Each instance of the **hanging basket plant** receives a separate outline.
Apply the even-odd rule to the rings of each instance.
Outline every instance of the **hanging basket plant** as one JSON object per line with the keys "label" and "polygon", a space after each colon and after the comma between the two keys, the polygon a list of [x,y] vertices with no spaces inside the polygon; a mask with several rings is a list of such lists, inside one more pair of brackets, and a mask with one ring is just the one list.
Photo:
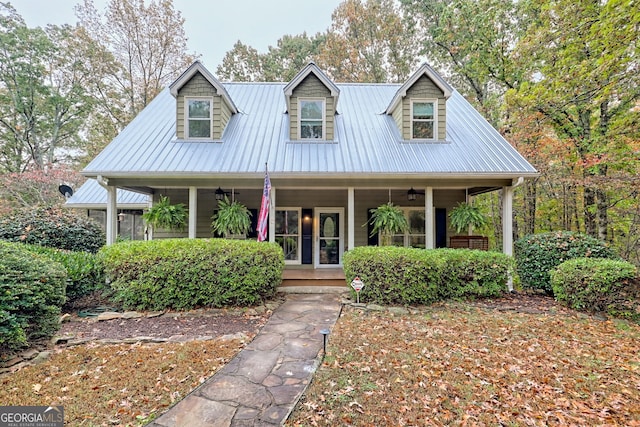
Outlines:
{"label": "hanging basket plant", "polygon": [[250,229],[251,225],[251,213],[246,206],[236,201],[231,201],[225,196],[223,200],[218,201],[218,211],[212,217],[212,231],[219,234],[229,237],[233,235],[239,235],[246,236]]}
{"label": "hanging basket plant", "polygon": [[453,226],[458,234],[472,227],[476,229],[481,228],[487,224],[487,217],[482,213],[478,207],[473,206],[468,203],[462,202],[452,209],[449,215],[452,228]]}
{"label": "hanging basket plant", "polygon": [[391,245],[392,235],[406,232],[410,228],[404,212],[398,207],[391,202],[388,203],[381,205],[377,208],[371,210],[371,219],[365,224],[371,224],[372,228],[371,235],[372,236],[379,232],[381,246]]}
{"label": "hanging basket plant", "polygon": [[153,229],[164,229],[178,231],[184,230],[186,226],[188,218],[188,211],[183,203],[173,205],[170,203],[170,199],[166,196],[160,196],[159,201],[151,207],[148,211],[143,214],[143,218]]}

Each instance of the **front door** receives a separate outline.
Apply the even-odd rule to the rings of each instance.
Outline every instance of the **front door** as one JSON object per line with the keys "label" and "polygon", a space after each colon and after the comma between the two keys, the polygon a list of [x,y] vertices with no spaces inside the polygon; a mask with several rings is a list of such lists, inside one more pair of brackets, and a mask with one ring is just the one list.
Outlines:
{"label": "front door", "polygon": [[343,232],[344,228],[343,226],[344,208],[316,208],[314,217],[315,233],[315,266],[320,268],[325,267],[334,267],[342,265],[342,257],[344,249]]}

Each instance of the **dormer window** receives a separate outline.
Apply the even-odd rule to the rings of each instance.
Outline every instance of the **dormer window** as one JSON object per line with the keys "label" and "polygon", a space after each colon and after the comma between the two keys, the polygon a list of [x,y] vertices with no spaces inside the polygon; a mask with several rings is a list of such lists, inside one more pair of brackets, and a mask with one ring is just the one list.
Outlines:
{"label": "dormer window", "polygon": [[411,104],[412,118],[412,139],[436,139],[437,131],[437,100],[412,100]]}
{"label": "dormer window", "polygon": [[187,97],[185,100],[186,110],[185,115],[187,119],[186,134],[186,139],[211,139],[212,131],[212,109],[213,99],[210,97]]}
{"label": "dormer window", "polygon": [[325,130],[325,99],[299,99],[300,106],[299,133],[301,139],[325,139],[324,128]]}

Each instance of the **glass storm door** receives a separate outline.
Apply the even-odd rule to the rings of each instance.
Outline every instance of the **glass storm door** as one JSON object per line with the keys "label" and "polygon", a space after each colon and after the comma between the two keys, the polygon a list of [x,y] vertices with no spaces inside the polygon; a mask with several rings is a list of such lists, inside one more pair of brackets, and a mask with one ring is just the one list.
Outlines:
{"label": "glass storm door", "polygon": [[342,265],[342,256],[344,248],[343,235],[343,224],[344,208],[319,208],[315,210],[315,267],[333,267]]}

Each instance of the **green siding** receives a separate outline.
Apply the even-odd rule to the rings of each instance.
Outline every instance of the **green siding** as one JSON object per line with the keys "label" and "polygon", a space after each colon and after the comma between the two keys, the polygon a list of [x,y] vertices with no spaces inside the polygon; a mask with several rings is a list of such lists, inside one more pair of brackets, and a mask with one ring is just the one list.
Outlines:
{"label": "green siding", "polygon": [[[446,140],[446,100],[442,91],[426,76],[422,76],[407,92],[401,103],[402,108],[401,117],[407,118],[402,123],[401,132],[403,139],[411,140],[411,99],[437,99],[438,103],[437,120],[438,118],[437,129],[437,140]],[[397,123],[396,110],[392,114]],[[398,105],[397,109],[401,108]]]}
{"label": "green siding", "polygon": [[224,102],[222,97],[218,95],[216,90],[200,73],[196,73],[180,90],[177,97],[176,110],[176,131],[178,139],[183,139],[186,137],[185,126],[185,97],[196,97],[200,96],[213,97],[213,126],[212,139],[220,139],[224,129],[232,114],[228,105]]}
{"label": "green siding", "polygon": [[290,109],[289,113],[290,123],[290,139],[295,140],[301,139],[298,133],[298,98],[326,98],[325,125],[325,139],[330,141],[334,139],[335,113],[335,98],[332,97],[329,89],[314,75],[310,74],[294,89],[290,101]]}

